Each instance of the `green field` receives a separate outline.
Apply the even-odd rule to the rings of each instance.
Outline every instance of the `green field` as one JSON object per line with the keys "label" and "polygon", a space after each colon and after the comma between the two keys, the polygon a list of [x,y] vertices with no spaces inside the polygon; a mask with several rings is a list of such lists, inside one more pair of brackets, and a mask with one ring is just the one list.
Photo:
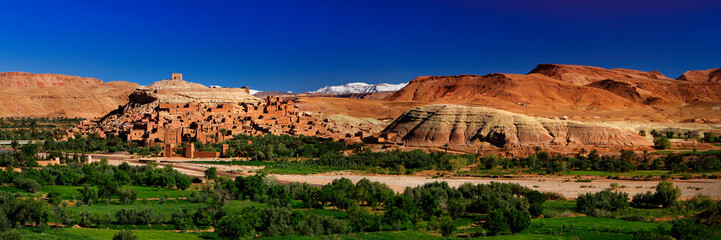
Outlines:
{"label": "green field", "polygon": [[[196,191],[196,186],[192,186],[186,190],[176,190],[165,188],[148,187],[140,186],[126,186],[122,188],[130,188],[138,193],[137,199],[150,198],[148,199],[165,197],[172,198],[177,198],[188,197],[192,192]],[[81,189],[84,187],[74,186],[68,186],[50,185],[42,187],[42,192],[48,193],[53,191],[60,193],[63,200],[73,200],[74,195],[77,199],[78,195],[77,190]]]}
{"label": "green field", "polygon": [[[191,193],[198,191],[195,185],[184,191],[165,188],[134,186],[124,186],[138,192],[138,200],[129,205],[123,205],[117,200],[101,200],[92,205],[77,206],[70,204],[65,208],[70,215],[79,216],[84,211],[96,216],[109,216],[110,224],[100,223],[87,228],[71,227],[55,229],[56,216],[51,213],[49,228],[42,233],[36,232],[27,227],[20,230],[24,239],[110,239],[121,229],[130,229],[141,239],[219,239],[211,227],[198,227],[199,232],[182,233],[174,230],[175,226],[169,223],[172,215],[180,209],[196,210],[205,206],[205,203],[192,203],[187,200]],[[667,229],[671,228],[671,219],[690,218],[697,212],[680,208],[655,208],[649,209],[629,207],[614,218],[592,217],[576,212],[576,202],[572,200],[550,200],[543,203],[543,211],[544,217],[532,219],[529,227],[514,235],[490,236],[489,231],[479,222],[485,219],[484,214],[472,213],[465,213],[455,220],[454,224],[458,229],[450,239],[628,239],[632,239],[635,232],[653,230],[660,226]],[[391,226],[384,223],[380,232],[352,233],[337,235],[309,237],[301,236],[291,236],[273,237],[269,239],[391,239],[395,240],[410,239],[444,239],[438,231],[429,230],[429,221],[420,222],[417,230],[413,230],[413,225],[408,220],[401,225],[401,231],[392,231]],[[161,223],[146,225],[116,225],[115,213],[122,209],[152,209]],[[14,187],[0,187],[0,190],[12,192],[21,197],[42,196],[50,192],[57,192],[67,201],[74,203],[73,199],[78,197],[77,190],[82,187],[62,186],[45,186],[40,193],[31,194],[22,189]],[[330,216],[337,219],[348,220],[348,213],[329,206],[319,209],[305,209],[301,200],[292,200],[292,210],[304,212],[308,214]],[[247,207],[267,208],[269,204],[243,200],[230,200],[225,203],[224,209],[228,215],[242,213]],[[163,204],[159,199],[167,195],[169,199]],[[716,234],[710,239],[721,239],[721,234]],[[714,233],[721,232],[720,227],[714,227]],[[151,199],[144,204],[143,198]],[[645,175],[651,171],[642,171]],[[367,209],[371,207],[362,206]]]}
{"label": "green field", "polygon": [[[633,233],[638,231],[655,229],[658,225],[670,229],[671,224],[667,222],[646,222],[585,216],[574,216],[533,219],[530,227],[517,234],[500,236],[484,236],[485,229],[474,224],[482,215],[472,214],[458,218],[454,224],[459,228],[451,239],[622,239],[633,239]],[[22,230],[24,239],[111,239],[118,230],[125,228],[133,230],[140,239],[216,239],[217,235],[211,232],[181,233],[172,229],[172,225],[152,226],[107,226],[99,228],[68,228],[61,230],[50,229],[42,233],[31,232],[28,228]],[[382,232],[354,233],[339,235],[310,237],[298,236],[288,236],[265,238],[270,239],[391,239],[395,240],[412,239],[443,239],[437,231],[424,230],[428,222],[421,222],[419,230],[411,230],[413,226],[409,223],[402,225],[402,231],[390,231],[390,226],[385,226]],[[135,204],[131,205],[96,204],[92,206],[74,207],[69,207],[73,212],[86,211],[98,214],[111,213],[121,208],[141,208],[150,207],[156,211],[169,215],[177,209],[190,208],[196,208],[202,205],[180,200],[176,203],[158,204],[152,201],[150,205]],[[544,213],[559,212],[569,212],[575,214],[572,209],[576,206],[574,201],[558,200],[560,201],[546,201],[544,205],[545,209]],[[252,206],[265,207],[265,204],[235,200],[229,202],[226,206],[228,212],[232,214],[240,211],[245,207]],[[641,214],[660,217],[669,216],[678,216],[678,214],[668,214],[672,210],[654,209],[632,209],[628,211],[633,214]],[[327,208],[310,210],[311,214],[327,215],[339,218],[346,218],[346,212]],[[714,235],[712,239],[721,239],[721,235]]]}
{"label": "green field", "polygon": [[[77,228],[76,228],[69,228],[61,230],[53,230],[55,229],[48,230],[44,233],[37,233],[29,231],[23,231],[23,239],[36,239],[41,240],[60,239],[77,240],[101,240],[112,239],[118,230],[110,229]],[[164,239],[186,239],[190,240],[195,239],[204,239],[194,233],[179,233],[174,231],[154,230],[140,230],[133,232],[139,237],[137,238],[143,240],[148,239],[152,240],[157,239],[159,240]]]}

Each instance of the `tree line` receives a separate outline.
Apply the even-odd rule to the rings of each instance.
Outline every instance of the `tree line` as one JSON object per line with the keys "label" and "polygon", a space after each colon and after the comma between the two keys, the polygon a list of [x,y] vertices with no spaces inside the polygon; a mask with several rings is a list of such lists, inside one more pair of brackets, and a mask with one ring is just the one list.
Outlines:
{"label": "tree line", "polygon": [[[206,199],[247,199],[257,202],[266,203],[271,207],[262,209],[252,207],[235,214],[222,216],[214,215],[217,222],[214,226],[221,237],[235,239],[257,233],[267,236],[301,235],[312,236],[352,232],[382,231],[386,226],[395,231],[405,229],[406,223],[416,229],[422,221],[429,221],[427,229],[440,231],[445,237],[456,231],[453,223],[456,218],[469,214],[481,218],[485,215],[486,227],[493,234],[513,234],[521,231],[530,225],[530,219],[541,215],[546,195],[515,184],[506,183],[474,184],[467,183],[457,188],[451,187],[445,182],[435,182],[409,189],[397,194],[386,185],[363,179],[354,184],[349,179],[339,178],[319,188],[307,184],[293,183],[287,185],[271,184],[262,174],[248,177],[238,177],[233,180],[226,178],[216,178],[215,187],[199,193],[211,195]],[[318,216],[302,211],[290,209],[294,200],[302,202],[301,208],[310,209],[322,208],[329,206],[347,213],[346,219],[336,219],[326,216]],[[190,228],[191,219],[197,219],[197,213],[185,212],[177,214],[176,225],[184,229]]]}

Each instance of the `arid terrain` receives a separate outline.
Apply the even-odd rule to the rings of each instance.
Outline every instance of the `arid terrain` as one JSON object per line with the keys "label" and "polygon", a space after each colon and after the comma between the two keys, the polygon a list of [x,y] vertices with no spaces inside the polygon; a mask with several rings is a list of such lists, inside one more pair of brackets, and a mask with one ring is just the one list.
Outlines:
{"label": "arid terrain", "polygon": [[128,96],[139,84],[121,81],[105,82],[97,79],[57,74],[37,74],[18,72],[0,73],[0,117],[74,117],[89,118],[102,116],[128,102]]}

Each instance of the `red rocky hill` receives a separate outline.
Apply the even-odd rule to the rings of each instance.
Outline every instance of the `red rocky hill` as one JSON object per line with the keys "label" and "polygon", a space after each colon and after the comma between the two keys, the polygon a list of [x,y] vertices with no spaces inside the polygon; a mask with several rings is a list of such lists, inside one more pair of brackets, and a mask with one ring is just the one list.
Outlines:
{"label": "red rocky hill", "polygon": [[38,74],[19,72],[0,73],[0,117],[28,116],[73,117],[82,117],[86,118],[102,116],[128,102],[128,95],[137,88],[138,84],[121,81],[109,82],[104,83],[99,79],[58,74]]}

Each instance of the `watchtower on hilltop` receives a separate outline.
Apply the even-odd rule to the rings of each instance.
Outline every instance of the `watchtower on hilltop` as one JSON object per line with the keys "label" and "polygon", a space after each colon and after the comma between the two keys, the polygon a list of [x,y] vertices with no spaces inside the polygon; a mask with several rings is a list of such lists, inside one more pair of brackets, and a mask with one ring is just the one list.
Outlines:
{"label": "watchtower on hilltop", "polygon": [[171,75],[171,79],[174,80],[182,80],[180,81],[184,80],[182,78],[182,73],[172,73]]}

